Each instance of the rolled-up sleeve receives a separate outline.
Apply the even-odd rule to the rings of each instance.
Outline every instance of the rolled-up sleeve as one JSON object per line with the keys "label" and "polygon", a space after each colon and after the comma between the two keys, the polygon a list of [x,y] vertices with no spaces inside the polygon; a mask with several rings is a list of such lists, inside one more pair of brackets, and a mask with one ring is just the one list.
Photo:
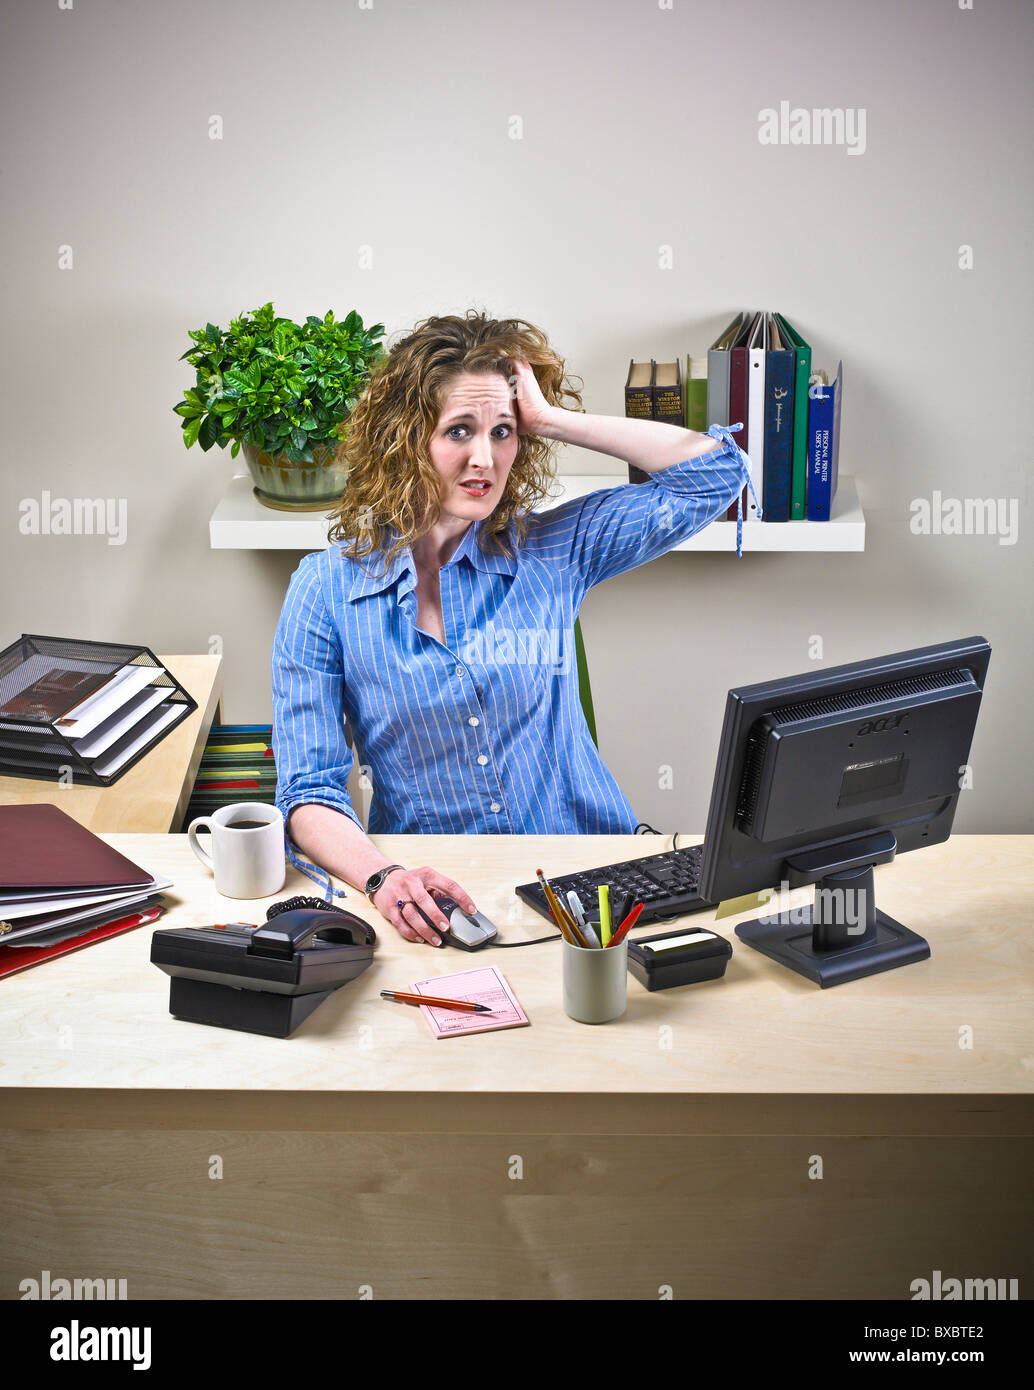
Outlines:
{"label": "rolled-up sleeve", "polygon": [[[579,575],[585,589],[658,558],[724,515],[746,485],[752,489],[750,459],[736,444],[728,427],[714,426],[707,432],[720,441],[715,449],[650,474],[644,482],[601,489],[540,514],[544,526],[537,540],[555,551],[557,547],[570,553],[562,556]],[[741,550],[738,530],[737,553]]]}
{"label": "rolled-up sleeve", "polygon": [[[317,565],[318,555],[307,556],[292,577],[273,640],[272,661],[273,748],[277,772],[276,802],[286,821],[294,807],[304,804],[327,805],[343,813],[363,828],[347,794],[347,785],[354,758],[344,730],[344,673],[339,636],[327,608]],[[288,849],[298,849],[288,834]]]}

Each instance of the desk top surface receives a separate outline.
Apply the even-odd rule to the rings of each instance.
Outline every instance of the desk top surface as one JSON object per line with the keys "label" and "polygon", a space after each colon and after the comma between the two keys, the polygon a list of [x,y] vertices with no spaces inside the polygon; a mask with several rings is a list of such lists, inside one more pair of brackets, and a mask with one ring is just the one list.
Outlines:
{"label": "desk top surface", "polygon": [[[742,944],[732,929],[757,911],[715,922],[713,910],[681,919],[687,926],[711,925],[734,944],[725,979],[650,994],[629,975],[626,1013],[608,1026],[587,1026],[566,1018],[561,1005],[560,953],[556,943],[472,954],[409,944],[352,888],[341,905],[375,923],[380,941],[372,968],[331,996],[286,1040],[181,1022],[168,1013],[169,978],[149,961],[151,928],[139,929],[0,981],[0,1086],[224,1091],[880,1094],[1027,1093],[1034,1082],[1033,836],[961,836],[876,869],[879,907],[931,941],[931,959],[824,991]],[[512,894],[513,885],[532,881],[536,867],[556,875],[670,848],[670,836],[388,836],[371,837],[393,861],[431,865],[460,882],[508,940],[540,936],[549,926]],[[419,1009],[380,1000],[378,991],[488,963],[502,971],[532,1022],[530,1027],[435,1041]],[[285,890],[273,899],[240,903],[220,896],[181,835],[105,834],[103,838],[151,872],[173,879],[162,927],[263,920],[268,902],[316,888],[290,867]],[[803,888],[774,901],[774,909],[805,905],[813,890]],[[682,847],[702,838],[685,834]]]}

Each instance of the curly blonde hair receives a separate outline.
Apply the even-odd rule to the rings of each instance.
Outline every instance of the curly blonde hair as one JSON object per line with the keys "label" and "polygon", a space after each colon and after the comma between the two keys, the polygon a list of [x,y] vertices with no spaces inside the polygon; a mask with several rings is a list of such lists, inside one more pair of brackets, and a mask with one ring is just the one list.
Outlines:
{"label": "curly blonde hair", "polygon": [[[348,473],[344,494],[330,517],[329,541],[342,541],[344,553],[355,560],[377,553],[387,562],[431,529],[441,512],[441,480],[428,450],[449,388],[461,373],[498,373],[510,382],[509,358],[524,358],[529,364],[548,404],[582,409],[580,392],[573,389],[561,359],[540,329],[520,319],[495,320],[472,308],[464,316],[432,316],[422,321],[375,366],[365,390],[344,425],[336,454]],[[519,434],[517,451],[500,503],[479,529],[482,551],[513,555],[507,534],[512,521],[519,547],[527,531],[526,515],[548,492],[556,441]],[[386,549],[390,527],[399,533],[396,543]]]}

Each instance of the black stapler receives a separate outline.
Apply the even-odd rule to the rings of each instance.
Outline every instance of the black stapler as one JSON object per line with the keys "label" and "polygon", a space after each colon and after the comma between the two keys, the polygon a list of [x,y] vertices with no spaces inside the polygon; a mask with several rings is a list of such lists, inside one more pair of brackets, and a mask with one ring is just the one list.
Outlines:
{"label": "black stapler", "polygon": [[243,923],[160,930],[153,932],[150,960],[170,976],[170,1012],[180,1019],[278,1037],[288,1037],[335,989],[360,975],[371,963],[377,939],[373,927],[354,914],[311,904],[319,900],[291,899],[268,908],[266,924],[259,926]]}

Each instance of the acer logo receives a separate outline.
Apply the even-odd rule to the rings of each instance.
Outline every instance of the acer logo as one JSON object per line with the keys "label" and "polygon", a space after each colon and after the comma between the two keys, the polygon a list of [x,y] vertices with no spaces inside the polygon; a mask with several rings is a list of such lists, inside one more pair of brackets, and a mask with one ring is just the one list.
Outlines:
{"label": "acer logo", "polygon": [[905,716],[904,711],[894,715],[890,715],[863,723],[856,731],[856,737],[877,732],[888,731],[899,726]]}

